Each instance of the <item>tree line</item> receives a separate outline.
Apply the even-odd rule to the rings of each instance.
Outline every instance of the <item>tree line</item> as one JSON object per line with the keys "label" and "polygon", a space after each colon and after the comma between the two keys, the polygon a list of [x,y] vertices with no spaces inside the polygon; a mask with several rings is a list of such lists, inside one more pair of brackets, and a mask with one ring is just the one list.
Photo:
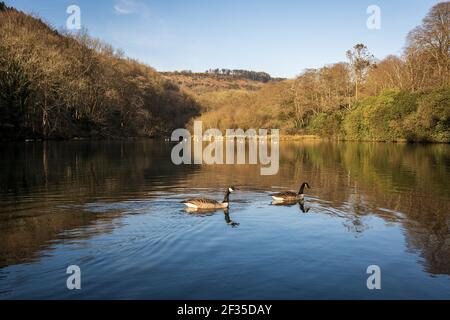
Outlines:
{"label": "tree line", "polygon": [[237,69],[227,69],[223,68],[221,69],[218,68],[214,69],[210,69],[205,72],[208,74],[210,74],[218,76],[222,75],[226,76],[230,76],[234,78],[241,79],[246,79],[256,81],[264,82],[264,83],[268,82],[272,80],[272,78],[269,73],[263,72],[259,72],[247,70]]}
{"label": "tree line", "polygon": [[283,80],[280,78],[272,78],[271,75],[265,72],[259,72],[248,70],[236,69],[217,68],[213,69],[209,69],[202,73],[193,72],[192,70],[185,70],[170,72],[163,72],[163,74],[173,74],[178,75],[176,74],[192,76],[199,75],[208,75],[221,78],[240,79],[249,80],[261,82],[266,83],[270,81],[276,81]]}

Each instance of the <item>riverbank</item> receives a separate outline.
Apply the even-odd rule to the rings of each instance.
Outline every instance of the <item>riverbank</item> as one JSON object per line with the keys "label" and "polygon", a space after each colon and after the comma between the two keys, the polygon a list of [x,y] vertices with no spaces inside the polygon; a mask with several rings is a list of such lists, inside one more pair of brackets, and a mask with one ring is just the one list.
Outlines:
{"label": "riverbank", "polygon": [[80,135],[65,136],[56,134],[45,137],[42,133],[34,132],[30,129],[22,128],[17,129],[12,126],[0,126],[0,142],[28,142],[51,141],[78,141],[91,140],[95,141],[118,140],[126,140],[149,139],[163,139],[162,135],[155,136],[145,135],[131,135],[108,133],[98,133],[100,132],[87,133]]}
{"label": "riverbank", "polygon": [[[3,137],[0,138],[0,143],[15,143],[24,142],[28,143],[50,141],[117,141],[121,140],[125,141],[140,140],[150,140],[171,142],[171,141],[169,136],[115,136],[112,135],[108,136],[75,137],[68,138],[58,137],[35,137],[35,136],[16,138],[6,139]],[[326,141],[349,142],[387,143],[402,144],[450,144],[450,142],[432,141],[412,141],[405,139],[398,139],[386,141],[387,140],[364,140],[346,139],[330,137],[323,137],[316,135],[279,135],[279,142],[315,142]],[[227,139],[221,138],[222,141]],[[270,135],[266,138],[270,139]],[[195,140],[193,136],[191,140]]]}

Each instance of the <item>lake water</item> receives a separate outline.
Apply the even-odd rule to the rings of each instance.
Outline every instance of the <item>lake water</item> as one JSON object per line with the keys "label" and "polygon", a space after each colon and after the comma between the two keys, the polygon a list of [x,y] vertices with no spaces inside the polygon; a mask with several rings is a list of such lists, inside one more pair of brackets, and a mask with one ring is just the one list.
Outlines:
{"label": "lake water", "polygon": [[[391,299],[395,298],[450,299],[450,146],[370,143],[336,143],[319,141],[280,143],[280,172],[273,176],[260,176],[260,165],[173,165],[170,160],[171,143],[140,141],[89,142],[85,141],[20,143],[0,147],[0,299],[30,298],[35,299],[294,299]],[[221,200],[225,188],[231,184],[241,189],[231,195],[231,207],[227,215],[221,210],[204,214],[186,212],[180,201],[192,196],[205,196]],[[303,180],[310,184],[304,205],[280,206],[271,205],[270,193],[286,190],[297,190]],[[77,264],[81,270],[81,290],[67,290],[66,267]],[[381,270],[381,290],[369,290],[366,286],[368,265],[378,265]]]}

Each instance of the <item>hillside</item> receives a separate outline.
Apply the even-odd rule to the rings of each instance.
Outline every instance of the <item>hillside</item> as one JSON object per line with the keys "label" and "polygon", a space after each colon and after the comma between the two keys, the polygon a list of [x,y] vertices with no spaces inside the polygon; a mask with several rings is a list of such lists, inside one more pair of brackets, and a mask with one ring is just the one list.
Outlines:
{"label": "hillside", "polygon": [[198,103],[171,81],[158,73],[152,68],[124,57],[122,53],[96,39],[91,38],[86,34],[71,35],[57,31],[39,19],[5,6],[4,2],[0,4],[0,132],[2,140],[30,138],[56,138],[95,137],[102,138],[115,137],[158,136],[167,134],[175,128],[182,127],[194,116],[199,114],[200,109]]}
{"label": "hillside", "polygon": [[257,72],[245,70],[211,69],[206,72],[200,73],[195,73],[190,71],[172,72],[161,72],[166,78],[176,84],[185,92],[194,97],[200,107],[200,112],[205,114],[223,107],[225,112],[228,113],[235,108],[242,107],[241,103],[242,100],[252,96],[262,89],[273,84],[283,81],[281,78],[273,78],[268,74],[264,72]]}

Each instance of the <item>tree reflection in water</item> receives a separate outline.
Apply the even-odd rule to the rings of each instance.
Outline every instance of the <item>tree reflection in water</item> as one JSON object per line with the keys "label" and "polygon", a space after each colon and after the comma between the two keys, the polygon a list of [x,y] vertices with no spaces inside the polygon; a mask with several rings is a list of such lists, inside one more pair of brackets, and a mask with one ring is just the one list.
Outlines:
{"label": "tree reflection in water", "polygon": [[[309,141],[301,142],[282,142],[280,146],[280,172],[273,176],[260,176],[258,166],[247,165],[175,166],[170,161],[171,144],[145,140],[101,142],[90,141],[7,144],[1,146],[0,170],[0,267],[30,261],[49,244],[64,238],[70,231],[96,225],[103,220],[104,233],[124,211],[109,215],[93,215],[83,211],[75,210],[73,206],[99,201],[126,201],[134,199],[158,199],[158,192],[177,193],[189,191],[194,186],[208,190],[217,190],[232,184],[247,185],[250,204],[263,191],[274,191],[274,186],[295,190],[300,181],[309,181],[314,187],[304,203],[297,203],[300,213],[333,215],[341,219],[349,232],[360,235],[368,228],[366,217],[377,216],[389,223],[400,223],[403,229],[408,247],[411,251],[419,251],[424,260],[425,271],[432,274],[450,274],[450,234],[449,230],[450,212],[450,145],[424,145]],[[230,218],[230,213],[224,212],[226,223],[234,227],[239,225]],[[261,203],[269,204],[266,198]],[[89,234],[78,234],[78,238]]]}

